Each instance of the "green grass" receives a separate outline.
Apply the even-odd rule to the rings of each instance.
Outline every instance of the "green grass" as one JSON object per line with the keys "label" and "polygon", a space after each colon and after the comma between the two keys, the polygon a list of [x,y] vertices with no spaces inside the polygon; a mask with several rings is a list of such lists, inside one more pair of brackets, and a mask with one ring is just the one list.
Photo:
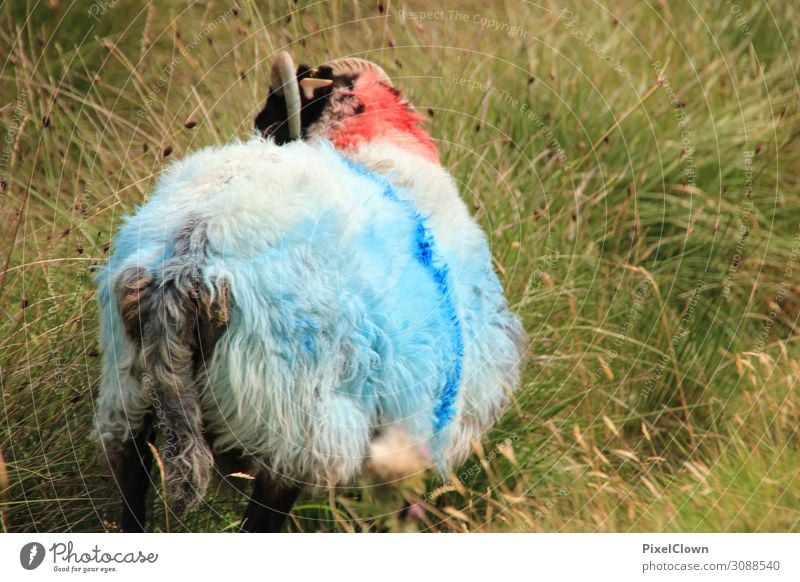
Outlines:
{"label": "green grass", "polygon": [[[89,432],[99,373],[96,307],[88,267],[102,263],[120,219],[145,199],[166,163],[200,147],[246,136],[266,95],[270,54],[284,47],[309,64],[352,53],[381,63],[426,117],[464,197],[490,236],[498,272],[531,337],[523,383],[513,408],[444,486],[433,474],[390,486],[362,481],[352,488],[301,499],[289,528],[298,531],[797,531],[800,518],[800,400],[797,393],[800,356],[795,328],[800,312],[800,104],[796,73],[800,10],[792,0],[746,3],[621,2],[461,3],[441,7],[440,18],[423,21],[400,17],[401,9],[424,10],[423,3],[275,2],[240,1],[235,15],[228,3],[143,5],[121,0],[96,21],[79,2],[34,3],[19,0],[0,7],[0,98],[4,186],[0,196],[0,506],[5,531],[92,531],[115,528],[118,494]],[[159,498],[154,499],[153,529],[223,531],[234,529],[250,483],[233,477],[182,523],[167,523]],[[398,512],[406,502],[423,504],[422,521],[403,519]],[[480,24],[483,16],[518,29]]]}

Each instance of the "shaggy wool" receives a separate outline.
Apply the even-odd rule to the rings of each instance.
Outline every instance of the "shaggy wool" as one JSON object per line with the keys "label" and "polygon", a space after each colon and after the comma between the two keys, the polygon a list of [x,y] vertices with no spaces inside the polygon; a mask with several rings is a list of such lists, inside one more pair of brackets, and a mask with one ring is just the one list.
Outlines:
{"label": "shaggy wool", "polygon": [[128,440],[157,405],[136,358],[141,346],[126,332],[118,307],[117,286],[121,275],[133,268],[159,279],[174,256],[177,235],[201,227],[204,247],[196,260],[199,282],[212,297],[224,288],[231,298],[225,328],[197,381],[204,427],[216,453],[238,451],[261,460],[276,475],[321,487],[349,481],[362,469],[374,437],[390,427],[403,429],[443,472],[470,453],[470,439],[479,437],[501,414],[518,385],[524,335],[519,319],[510,311],[493,267],[487,239],[462,202],[452,177],[438,164],[387,142],[369,143],[347,158],[327,142],[295,142],[281,146],[257,137],[246,142],[201,150],[172,165],[160,179],[152,197],[120,228],[108,266],[98,275],[104,369],[97,411],[97,431],[108,448]]}

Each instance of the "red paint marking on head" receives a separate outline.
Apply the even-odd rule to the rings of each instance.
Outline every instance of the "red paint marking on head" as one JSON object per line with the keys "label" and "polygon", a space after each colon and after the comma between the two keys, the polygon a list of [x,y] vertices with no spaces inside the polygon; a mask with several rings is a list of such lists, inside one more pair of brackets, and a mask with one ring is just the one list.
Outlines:
{"label": "red paint marking on head", "polygon": [[359,77],[353,91],[364,108],[363,113],[344,120],[342,124],[330,133],[328,137],[337,148],[354,151],[367,142],[378,139],[385,139],[434,163],[439,163],[439,154],[433,139],[420,125],[424,117],[411,110],[399,92],[378,81],[377,75],[371,71],[364,71]]}

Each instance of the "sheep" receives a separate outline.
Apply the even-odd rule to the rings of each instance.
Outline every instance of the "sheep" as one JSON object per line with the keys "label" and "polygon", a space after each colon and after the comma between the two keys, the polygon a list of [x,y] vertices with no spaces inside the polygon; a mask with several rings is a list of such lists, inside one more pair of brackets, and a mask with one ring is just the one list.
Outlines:
{"label": "sheep", "polygon": [[153,443],[159,431],[169,509],[178,515],[203,497],[216,466],[234,466],[256,477],[253,492],[240,531],[279,531],[301,491],[350,483],[362,470],[382,436],[397,430],[443,474],[469,454],[470,446],[503,413],[518,385],[525,335],[519,318],[510,310],[493,267],[488,241],[460,198],[454,180],[439,163],[436,145],[421,125],[421,118],[376,64],[359,59],[337,59],[314,69],[295,66],[285,52],[275,60],[268,103],[256,119],[257,136],[201,150],[170,166],[160,178],[151,197],[119,228],[107,266],[97,275],[103,369],[96,410],[96,434],[108,458],[123,497],[122,531],[143,531]]}

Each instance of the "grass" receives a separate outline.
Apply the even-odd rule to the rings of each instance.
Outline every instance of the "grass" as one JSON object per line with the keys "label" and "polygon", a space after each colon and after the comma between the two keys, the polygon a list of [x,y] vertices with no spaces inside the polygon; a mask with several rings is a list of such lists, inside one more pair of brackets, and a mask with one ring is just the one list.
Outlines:
{"label": "grass", "polygon": [[[145,199],[164,165],[197,148],[246,136],[266,94],[270,55],[284,47],[309,64],[352,53],[380,62],[424,114],[466,201],[490,236],[497,270],[531,337],[522,388],[511,410],[444,485],[431,474],[392,486],[360,481],[355,487],[300,500],[289,528],[299,531],[797,531],[800,518],[800,400],[797,394],[800,355],[796,326],[800,311],[800,117],[796,65],[800,8],[790,0],[738,4],[724,0],[693,4],[666,1],[457,3],[426,20],[400,11],[426,9],[422,2],[274,2],[269,9],[252,1],[148,4],[122,0],[112,4],[6,2],[0,9],[0,133],[4,135],[0,203],[0,509],[3,531],[93,531],[116,528],[118,494],[89,433],[99,374],[96,309],[89,267],[103,262],[120,219]],[[236,527],[250,482],[233,476],[182,523],[167,523],[159,498],[154,499],[153,529],[227,531]],[[425,517],[411,520],[398,511],[406,504],[420,503]]]}

